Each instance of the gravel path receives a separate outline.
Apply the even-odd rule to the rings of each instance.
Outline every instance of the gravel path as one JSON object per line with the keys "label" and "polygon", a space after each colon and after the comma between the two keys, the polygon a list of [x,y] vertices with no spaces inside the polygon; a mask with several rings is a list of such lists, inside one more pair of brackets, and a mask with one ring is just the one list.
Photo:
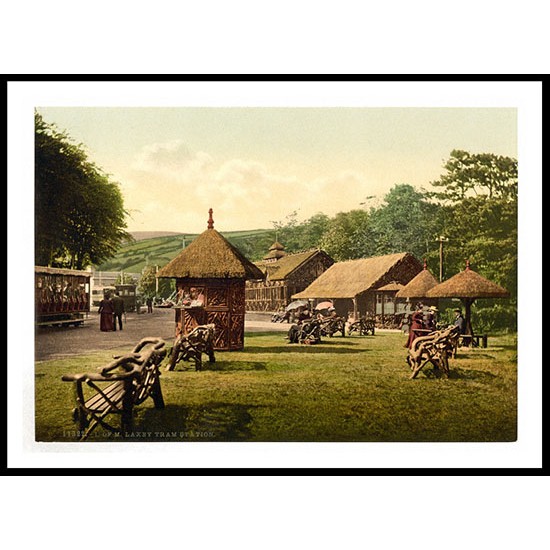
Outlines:
{"label": "gravel path", "polygon": [[[171,343],[175,335],[175,315],[173,310],[168,308],[155,308],[152,314],[144,313],[128,313],[124,326],[122,331],[101,332],[99,328],[99,314],[93,310],[83,325],[79,327],[39,327],[35,333],[35,361],[43,361],[56,359],[98,351],[124,347],[131,348],[137,344],[142,337],[149,336],[163,338],[167,343]],[[280,332],[288,332],[289,324],[271,323],[268,315],[252,314],[245,318],[245,332],[275,331]]]}

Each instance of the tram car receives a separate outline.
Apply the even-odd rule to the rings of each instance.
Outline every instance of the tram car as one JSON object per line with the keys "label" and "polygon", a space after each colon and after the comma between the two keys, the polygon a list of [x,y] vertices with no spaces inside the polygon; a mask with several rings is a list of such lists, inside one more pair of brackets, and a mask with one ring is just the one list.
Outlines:
{"label": "tram car", "polygon": [[82,324],[90,312],[90,291],[91,273],[86,271],[47,267],[35,266],[35,321],[38,326],[52,325],[56,326],[71,325],[78,326]]}
{"label": "tram car", "polygon": [[140,299],[137,293],[137,284],[116,284],[115,289],[118,293],[118,295],[124,300],[125,311],[130,312],[139,311],[140,303]]}

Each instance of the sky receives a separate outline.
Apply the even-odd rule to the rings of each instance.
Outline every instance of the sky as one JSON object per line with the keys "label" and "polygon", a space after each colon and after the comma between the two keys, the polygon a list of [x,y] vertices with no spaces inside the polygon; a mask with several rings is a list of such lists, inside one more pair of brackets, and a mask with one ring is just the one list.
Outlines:
{"label": "sky", "polygon": [[119,183],[128,214],[128,231],[202,232],[206,228],[209,207],[214,209],[215,228],[222,231],[271,228],[274,222],[284,222],[293,211],[301,222],[319,212],[332,216],[339,212],[379,205],[385,195],[394,185],[404,183],[427,189],[443,172],[443,165],[453,148],[476,153],[485,152],[517,158],[517,109],[502,107],[433,107],[281,107],[136,107],[46,106],[37,108],[46,121],[66,131],[73,140],[84,145],[88,157]]}

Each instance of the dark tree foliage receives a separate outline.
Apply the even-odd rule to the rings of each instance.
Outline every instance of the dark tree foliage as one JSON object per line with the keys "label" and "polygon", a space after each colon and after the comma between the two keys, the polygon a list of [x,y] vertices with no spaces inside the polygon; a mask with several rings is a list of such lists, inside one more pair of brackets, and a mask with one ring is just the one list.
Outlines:
{"label": "dark tree foliage", "polygon": [[445,172],[438,180],[431,182],[434,187],[442,189],[428,194],[441,201],[453,203],[461,201],[470,196],[485,195],[491,198],[513,199],[517,194],[517,183],[518,171],[517,160],[507,157],[487,153],[475,154],[460,150],[453,150],[444,166]]}
{"label": "dark tree foliage", "polygon": [[99,264],[114,255],[121,243],[131,237],[125,230],[127,213],[124,208],[122,195],[118,186],[94,164],[88,160],[82,145],[73,143],[67,133],[58,131],[54,125],[46,123],[39,113],[35,113],[35,264],[40,265],[81,269],[90,264]]}
{"label": "dark tree foliage", "polygon": [[510,292],[511,300],[482,300],[475,303],[477,322],[486,330],[505,327],[515,330],[517,320],[517,258],[518,242],[517,219],[518,167],[516,159],[489,154],[473,154],[454,150],[445,166],[446,173],[433,185],[441,190],[428,194],[439,203],[438,216],[443,227],[442,232],[448,239],[445,248],[444,277],[448,278],[464,269],[466,260],[469,260],[472,268],[486,278],[499,284]]}
{"label": "dark tree foliage", "polygon": [[297,212],[295,211],[286,216],[285,221],[273,221],[274,233],[274,239],[283,244],[287,253],[291,253],[318,247],[322,236],[326,230],[329,222],[329,217],[322,213],[317,213],[307,220],[301,223],[297,222]]}
{"label": "dark tree foliage", "polygon": [[427,201],[425,195],[408,184],[400,184],[394,186],[384,198],[384,203],[379,208],[371,210],[370,223],[373,238],[375,242],[374,251],[376,255],[405,252],[409,252],[419,258],[433,258],[436,248],[434,243],[440,229],[440,222],[437,216],[437,206]]}
{"label": "dark tree foliage", "polygon": [[341,261],[360,258],[374,255],[375,251],[375,243],[370,223],[370,214],[363,210],[350,210],[352,211],[338,213],[334,218],[329,219],[326,230],[320,240],[320,247],[328,253],[331,257],[337,261]]}

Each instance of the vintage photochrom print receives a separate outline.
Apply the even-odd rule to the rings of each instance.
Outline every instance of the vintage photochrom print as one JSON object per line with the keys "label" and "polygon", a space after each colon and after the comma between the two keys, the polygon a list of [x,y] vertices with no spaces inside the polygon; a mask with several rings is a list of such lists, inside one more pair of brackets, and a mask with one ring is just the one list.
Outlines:
{"label": "vintage photochrom print", "polygon": [[[522,192],[521,108],[495,93],[493,102],[487,100],[496,85],[461,98],[450,83],[374,82],[315,84],[310,93],[291,94],[299,82],[225,83],[227,101],[220,90],[201,102],[201,92],[213,83],[180,83],[164,104],[147,95],[122,102],[100,92],[115,83],[98,83],[98,99],[63,103],[37,98],[32,106],[33,127],[34,276],[33,436],[34,448],[84,449],[95,442],[130,449],[134,443],[193,449],[200,443],[267,443],[518,444],[518,197]],[[384,103],[384,90],[400,86],[407,92]],[[337,85],[350,94],[330,94]]]}

